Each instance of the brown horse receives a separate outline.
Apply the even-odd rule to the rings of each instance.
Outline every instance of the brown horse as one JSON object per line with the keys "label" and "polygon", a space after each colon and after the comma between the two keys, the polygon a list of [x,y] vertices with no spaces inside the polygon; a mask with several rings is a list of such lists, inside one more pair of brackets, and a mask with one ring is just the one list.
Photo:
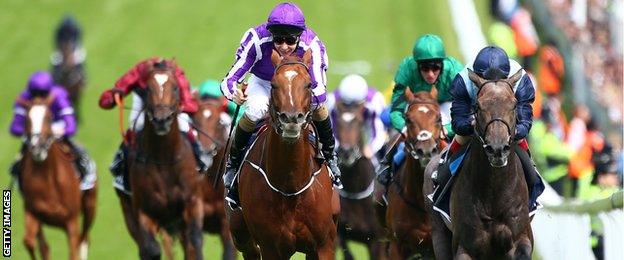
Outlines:
{"label": "brown horse", "polygon": [[[218,185],[215,189],[211,181],[218,172],[219,164],[213,163],[206,176],[200,176],[200,180],[203,191],[204,213],[204,218],[203,229],[208,232],[219,234],[223,247],[223,259],[236,259],[236,253],[229,229],[229,224],[226,217],[224,205],[224,189],[222,183],[217,181]],[[199,135],[199,139],[202,143],[212,154],[216,162],[221,161],[225,154],[225,146],[228,123],[224,122],[221,115],[226,109],[227,101],[225,98],[201,97],[196,93],[195,98],[198,102],[199,106],[199,111],[195,114],[193,119]]]}
{"label": "brown horse", "polygon": [[[528,210],[528,190],[520,161],[514,150],[513,134],[516,126],[516,98],[512,87],[521,77],[520,71],[508,79],[488,81],[479,77],[476,73],[469,71],[469,76],[478,88],[477,99],[475,107],[475,133],[470,142],[470,147],[463,165],[455,178],[450,197],[450,216],[452,221],[450,231],[437,213],[432,214],[434,230],[433,235],[436,257],[440,259],[531,259],[533,239]],[[433,191],[430,176],[437,166],[437,162],[431,162],[427,167],[427,181],[424,188],[425,195]]]}
{"label": "brown horse", "polygon": [[405,95],[408,105],[405,115],[407,134],[405,138],[405,147],[406,157],[405,161],[397,171],[389,187],[387,196],[388,202],[386,217],[387,227],[391,238],[390,251],[391,259],[406,259],[418,254],[425,259],[433,256],[433,248],[430,235],[431,231],[429,216],[425,209],[425,199],[422,191],[425,167],[429,160],[438,153],[441,141],[442,129],[439,105],[431,93],[425,91],[414,94],[407,88]]}
{"label": "brown horse", "polygon": [[136,134],[136,151],[132,151],[128,161],[129,167],[129,176],[132,193],[132,203],[133,211],[131,215],[137,217],[132,222],[137,225],[136,233],[141,259],[160,258],[161,252],[155,236],[159,228],[164,228],[169,234],[180,235],[186,259],[202,259],[202,249],[203,205],[201,187],[191,146],[182,135],[178,123],[177,117],[180,112],[180,90],[174,74],[177,65],[166,66],[164,62],[153,66],[146,82],[145,107],[146,122],[142,131]]}
{"label": "brown horse", "polygon": [[377,221],[375,216],[373,196],[375,175],[375,171],[371,159],[364,156],[361,151],[365,141],[363,132],[365,128],[364,109],[364,104],[348,105],[337,101],[335,111],[336,115],[334,123],[339,143],[337,154],[340,168],[342,173],[343,189],[339,191],[340,197],[341,211],[338,223],[338,235],[345,259],[354,259],[347,246],[347,240],[353,240],[365,244],[369,250],[369,259],[386,259],[386,243],[379,241],[383,236],[384,231]]}
{"label": "brown horse", "polygon": [[272,60],[276,68],[272,83],[269,111],[270,118],[266,130],[261,132],[251,147],[239,174],[239,191],[242,210],[234,212],[229,210],[231,229],[236,247],[242,251],[246,259],[258,259],[261,253],[262,259],[287,259],[297,251],[305,253],[309,259],[334,259],[334,245],[336,237],[337,206],[332,203],[333,193],[328,168],[315,159],[317,152],[309,140],[310,131],[308,129],[311,119],[311,82],[308,68],[311,60],[311,51],[306,52],[303,59],[291,57],[280,58],[277,52],[273,51]]}
{"label": "brown horse", "polygon": [[86,81],[86,77],[84,69],[82,66],[81,62],[76,61],[75,50],[77,42],[71,41],[62,41],[59,46],[60,62],[61,63],[53,66],[53,75],[55,83],[65,88],[69,94],[71,102],[75,108],[76,120],[80,119],[79,112],[81,95]]}
{"label": "brown horse", "polygon": [[[49,107],[54,96],[50,96],[46,99],[36,98],[24,104],[28,109],[26,124],[27,148],[23,160],[23,169],[19,177],[20,189],[24,198],[25,210],[25,222],[26,226],[24,242],[32,259],[36,259],[35,254],[35,244],[38,243],[42,259],[49,259],[49,248],[43,233],[42,224],[52,225],[64,229],[69,239],[69,247],[70,259],[87,258],[88,233],[94,220],[97,183],[95,187],[81,194],[79,186],[79,174],[74,165],[74,158],[68,145],[53,136],[51,128],[53,117]],[[83,220],[82,231],[79,230],[79,216],[82,212]]]}

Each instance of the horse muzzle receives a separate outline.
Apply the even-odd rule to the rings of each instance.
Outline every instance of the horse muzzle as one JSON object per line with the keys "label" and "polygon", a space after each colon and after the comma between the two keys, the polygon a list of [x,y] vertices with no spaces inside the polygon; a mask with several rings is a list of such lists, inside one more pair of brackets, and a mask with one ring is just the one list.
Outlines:
{"label": "horse muzzle", "polygon": [[497,168],[505,167],[508,162],[508,158],[510,154],[510,145],[506,144],[501,145],[499,144],[488,144],[483,146],[484,147],[488,160],[491,166]]}
{"label": "horse muzzle", "polygon": [[342,166],[346,167],[350,167],[354,165],[357,160],[362,157],[362,155],[358,146],[352,146],[346,147],[340,146],[337,152],[338,159],[338,163]]}
{"label": "horse muzzle", "polygon": [[302,129],[305,127],[309,113],[306,116],[302,113],[294,113],[285,112],[281,113],[278,113],[278,122],[279,130],[281,133],[282,138],[288,141],[293,142],[297,140],[301,135]]}
{"label": "horse muzzle", "polygon": [[171,130],[171,126],[175,117],[175,113],[172,111],[165,111],[149,112],[147,113],[149,121],[153,124],[156,134],[160,136],[166,135]]}

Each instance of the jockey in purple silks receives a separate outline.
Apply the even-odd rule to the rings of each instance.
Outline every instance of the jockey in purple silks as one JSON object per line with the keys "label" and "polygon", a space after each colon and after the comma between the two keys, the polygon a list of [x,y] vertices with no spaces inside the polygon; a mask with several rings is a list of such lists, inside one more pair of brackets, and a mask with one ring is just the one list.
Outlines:
{"label": "jockey in purple silks", "polygon": [[[14,106],[14,116],[10,128],[11,134],[17,137],[23,137],[25,133],[27,110],[23,105],[21,101],[29,101],[36,97],[47,97],[52,96],[53,100],[50,105],[50,109],[53,115],[52,131],[54,136],[63,140],[69,145],[76,156],[76,166],[80,173],[81,181],[81,190],[87,190],[93,188],[95,181],[95,164],[84,149],[71,139],[76,132],[77,128],[73,107],[69,100],[69,96],[65,89],[60,86],[54,85],[52,77],[48,72],[39,71],[32,74],[28,82],[27,89],[18,96]],[[11,173],[16,177],[21,171],[21,159],[25,150],[25,145],[23,145],[17,160],[11,167]]]}
{"label": "jockey in purple silks", "polygon": [[[247,100],[247,107],[236,129],[232,147],[228,158],[224,180],[225,186],[228,190],[227,200],[231,207],[238,207],[237,185],[234,180],[235,174],[239,168],[244,155],[243,151],[248,142],[257,122],[266,116],[269,106],[269,101],[272,77],[275,69],[271,60],[272,51],[276,50],[281,56],[287,56],[292,54],[302,57],[307,50],[311,50],[312,60],[310,71],[312,90],[313,122],[318,130],[323,153],[333,174],[334,185],[341,187],[339,171],[334,150],[335,142],[328,111],[324,104],[326,100],[326,72],[328,64],[327,54],[324,45],[314,32],[306,26],[304,15],[298,6],[292,3],[280,3],[271,12],[266,23],[261,24],[246,31],[241,40],[240,45],[236,52],[236,59],[230,70],[221,83],[221,90],[226,98],[240,105]],[[236,86],[242,83],[247,72],[251,72],[248,81],[248,89],[244,92]]]}
{"label": "jockey in purple silks", "polygon": [[367,139],[362,150],[362,155],[371,160],[377,169],[378,161],[376,155],[382,148],[387,138],[385,127],[380,117],[386,105],[383,94],[378,91],[374,88],[369,86],[365,79],[359,75],[351,74],[342,79],[336,91],[328,95],[327,106],[329,110],[333,121],[336,122],[337,118],[337,111],[334,110],[336,103],[340,102],[346,105],[364,104],[364,135]]}

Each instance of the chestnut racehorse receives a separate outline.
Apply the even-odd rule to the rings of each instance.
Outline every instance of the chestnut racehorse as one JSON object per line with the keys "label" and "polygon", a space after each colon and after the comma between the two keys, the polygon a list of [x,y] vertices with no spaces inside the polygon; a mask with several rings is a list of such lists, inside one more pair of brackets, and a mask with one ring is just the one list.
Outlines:
{"label": "chestnut racehorse", "polygon": [[405,115],[407,134],[405,138],[405,149],[406,157],[405,161],[397,170],[389,187],[387,196],[388,204],[386,214],[386,221],[391,241],[390,248],[391,259],[407,259],[417,254],[424,258],[432,258],[433,250],[430,234],[431,230],[429,215],[425,210],[425,202],[422,190],[425,166],[433,156],[438,153],[441,140],[442,130],[440,111],[438,103],[431,93],[424,91],[413,93],[407,88],[405,94],[408,105]]}
{"label": "chestnut racehorse", "polygon": [[[194,116],[193,120],[199,134],[199,139],[204,147],[212,154],[214,161],[219,162],[224,157],[225,151],[226,136],[229,123],[229,116],[223,116],[227,108],[227,100],[223,97],[200,97],[196,91],[194,97],[198,101],[199,107],[199,111]],[[217,182],[218,186],[215,188],[211,181],[218,172],[219,163],[213,163],[209,169],[206,176],[200,176],[200,180],[203,191],[204,213],[204,217],[203,230],[211,233],[215,233],[219,234],[223,247],[223,259],[236,259],[236,253],[229,229],[229,224],[225,215],[224,200],[224,190],[222,182]]]}
{"label": "chestnut racehorse", "polygon": [[276,51],[272,52],[272,61],[276,68],[270,92],[269,114],[270,118],[265,130],[261,132],[251,147],[238,175],[241,211],[229,211],[231,229],[236,247],[242,251],[246,259],[265,259],[289,259],[296,251],[305,253],[309,259],[334,259],[338,206],[332,203],[333,191],[327,166],[316,160],[317,149],[311,144],[309,127],[312,115],[311,104],[312,94],[309,70],[311,59],[311,51],[306,52],[303,59],[296,57],[285,57],[281,59]]}
{"label": "chestnut racehorse", "polygon": [[167,233],[180,236],[186,259],[202,259],[202,248],[203,206],[201,185],[196,168],[196,164],[191,146],[183,136],[178,123],[177,117],[180,112],[180,90],[174,74],[176,64],[169,65],[165,61],[151,66],[144,97],[146,122],[143,130],[136,134],[136,151],[131,152],[128,160],[129,168],[129,176],[132,193],[133,221],[137,225],[136,234],[138,241],[141,259],[148,259],[159,258],[161,254],[160,248],[155,238],[159,228],[163,228]]}
{"label": "chestnut racehorse", "polygon": [[372,160],[363,155],[365,127],[372,127],[365,124],[364,111],[364,103],[348,105],[338,101],[334,110],[335,115],[332,119],[336,130],[337,139],[340,140],[337,153],[340,169],[342,173],[343,189],[339,191],[341,211],[338,226],[338,232],[340,243],[345,259],[354,259],[347,245],[347,240],[353,240],[364,244],[368,247],[369,259],[385,259],[387,243],[379,241],[385,232],[378,222],[375,214],[373,196],[375,176],[375,172]]}
{"label": "chestnut racehorse", "polygon": [[[514,138],[516,123],[516,100],[513,87],[522,76],[520,71],[508,79],[488,81],[469,70],[469,77],[477,87],[475,109],[475,134],[471,138],[469,150],[465,156],[464,162],[454,179],[450,197],[450,217],[452,222],[448,228],[437,212],[432,214],[433,238],[436,257],[440,259],[531,259],[533,240],[528,207],[528,189],[521,163],[514,149],[516,145]],[[433,187],[430,176],[437,166],[437,162],[432,161],[427,167],[426,180],[423,190],[425,194],[432,193]]]}
{"label": "chestnut racehorse", "polygon": [[[46,98],[36,98],[31,101],[23,101],[24,106],[28,109],[26,127],[27,148],[24,154],[22,171],[19,175],[20,190],[24,198],[25,214],[25,231],[24,242],[32,259],[36,259],[35,254],[35,247],[38,243],[42,259],[49,259],[49,248],[44,236],[42,226],[44,224],[55,226],[64,229],[69,239],[69,259],[75,259],[87,257],[88,233],[95,217],[96,191],[97,185],[81,194],[79,175],[74,163],[74,157],[68,145],[58,139],[52,134],[51,125],[53,116],[49,107],[54,97],[50,96]],[[80,216],[81,212],[83,216],[82,231],[79,230]]]}

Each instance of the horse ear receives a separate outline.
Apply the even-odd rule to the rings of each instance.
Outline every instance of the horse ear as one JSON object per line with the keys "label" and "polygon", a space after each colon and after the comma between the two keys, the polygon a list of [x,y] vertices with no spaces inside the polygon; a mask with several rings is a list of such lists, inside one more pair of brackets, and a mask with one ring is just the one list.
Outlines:
{"label": "horse ear", "polygon": [[438,91],[436,86],[434,85],[433,84],[431,91],[430,89],[430,93],[434,100],[437,100],[438,95]]}
{"label": "horse ear", "polygon": [[310,67],[312,62],[312,54],[311,49],[309,49],[304,53],[303,58],[303,62],[306,66]]}
{"label": "horse ear", "polygon": [[405,96],[407,101],[410,101],[414,99],[414,95],[410,88],[408,87],[406,87],[405,92]]}
{"label": "horse ear", "polygon": [[199,101],[200,99],[199,91],[194,89],[191,92],[191,93],[193,97],[196,101]]}
{"label": "horse ear", "polygon": [[271,56],[271,60],[275,68],[276,67],[281,63],[282,58],[276,50],[273,50]]}
{"label": "horse ear", "polygon": [[482,87],[485,82],[486,81],[477,74],[475,72],[468,68],[468,75],[470,80],[476,84],[478,88]]}
{"label": "horse ear", "polygon": [[516,73],[506,80],[511,86],[514,86],[518,80],[522,77],[522,69],[521,69],[516,72]]}

